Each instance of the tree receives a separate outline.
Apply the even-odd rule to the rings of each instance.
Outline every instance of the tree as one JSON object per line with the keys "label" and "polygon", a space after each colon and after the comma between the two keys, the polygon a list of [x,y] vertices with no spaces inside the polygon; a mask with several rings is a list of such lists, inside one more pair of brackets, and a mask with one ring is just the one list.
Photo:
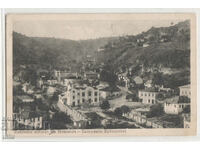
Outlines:
{"label": "tree", "polygon": [[62,112],[56,112],[53,116],[51,122],[51,128],[54,129],[65,129],[66,128],[66,124],[68,124],[72,123],[72,121],[69,116]]}
{"label": "tree", "polygon": [[102,109],[106,110],[110,108],[110,105],[108,101],[106,99],[105,102],[104,100],[100,106],[101,108]]}
{"label": "tree", "polygon": [[124,106],[119,107],[114,110],[114,113],[118,116],[122,116],[123,113],[126,113],[130,111],[130,108],[128,106],[122,105]]}
{"label": "tree", "polygon": [[158,101],[159,100],[163,100],[164,96],[162,93],[159,93],[157,96]]}
{"label": "tree", "polygon": [[183,108],[183,113],[190,113],[191,111],[190,105],[187,105],[187,106]]}
{"label": "tree", "polygon": [[164,81],[163,78],[162,73],[158,73],[154,74],[154,75],[152,80],[153,84],[158,85],[163,85]]}
{"label": "tree", "polygon": [[157,105],[152,105],[150,108],[150,110],[148,114],[147,115],[148,119],[149,118],[160,116],[164,113],[162,104],[155,104]]}
{"label": "tree", "polygon": [[179,99],[178,103],[190,103],[190,98],[189,98],[186,96],[180,96]]}

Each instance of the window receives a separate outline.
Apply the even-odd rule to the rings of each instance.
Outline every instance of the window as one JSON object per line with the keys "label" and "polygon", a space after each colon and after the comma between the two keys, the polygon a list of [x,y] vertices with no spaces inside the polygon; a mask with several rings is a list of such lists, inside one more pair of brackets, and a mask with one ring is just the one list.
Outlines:
{"label": "window", "polygon": [[150,103],[150,100],[148,100],[148,103]]}
{"label": "window", "polygon": [[82,99],[83,104],[85,101],[85,99]]}
{"label": "window", "polygon": [[150,92],[149,95],[150,97]]}
{"label": "window", "polygon": [[91,99],[89,99],[89,103],[91,103]]}
{"label": "window", "polygon": [[95,96],[99,95],[97,94],[99,93],[95,92]]}
{"label": "window", "polygon": [[88,96],[91,96],[92,92],[90,90],[88,93]]}
{"label": "window", "polygon": [[145,92],[145,96],[148,96],[146,94]]}
{"label": "window", "polygon": [[78,100],[78,104],[80,104],[80,100]]}
{"label": "window", "polygon": [[95,98],[95,102],[97,102],[97,98]]}
{"label": "window", "polygon": [[152,96],[154,96],[154,93],[152,93]]}
{"label": "window", "polygon": [[73,93],[75,93],[75,91],[73,89]]}
{"label": "window", "polygon": [[85,92],[82,92],[82,96],[85,96]]}
{"label": "window", "polygon": [[152,104],[154,104],[154,100],[152,100]]}
{"label": "window", "polygon": [[80,96],[80,93],[78,91],[77,95]]}
{"label": "window", "polygon": [[73,99],[75,99],[75,96],[73,96]]}

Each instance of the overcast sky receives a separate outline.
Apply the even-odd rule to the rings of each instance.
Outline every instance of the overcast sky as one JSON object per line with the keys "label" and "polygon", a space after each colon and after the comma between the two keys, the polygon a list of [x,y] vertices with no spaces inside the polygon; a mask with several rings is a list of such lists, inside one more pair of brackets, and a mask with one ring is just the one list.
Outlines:
{"label": "overcast sky", "polygon": [[24,34],[28,36],[35,37],[51,37],[68,39],[75,40],[79,40],[92,39],[102,37],[118,36],[125,35],[135,35],[144,31],[146,31],[152,27],[152,26],[157,27],[165,27],[170,26],[172,22],[175,24],[184,20],[167,20],[159,21],[155,20],[151,21],[147,20],[143,21],[124,21],[126,20],[121,21],[117,20],[118,21],[107,21],[109,20],[101,21],[103,20],[97,21],[82,20],[78,21],[50,21],[46,20],[48,21],[23,21],[15,22],[13,27],[16,32]]}

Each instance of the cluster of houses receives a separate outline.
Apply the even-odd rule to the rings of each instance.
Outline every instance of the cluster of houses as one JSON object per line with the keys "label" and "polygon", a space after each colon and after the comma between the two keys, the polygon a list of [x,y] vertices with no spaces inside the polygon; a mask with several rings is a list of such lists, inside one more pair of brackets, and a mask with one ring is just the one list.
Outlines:
{"label": "cluster of houses", "polygon": [[[164,107],[164,113],[170,115],[178,115],[182,113],[185,107],[190,106],[190,102],[181,102],[180,99],[181,96],[186,96],[184,97],[190,98],[191,94],[190,89],[190,85],[183,85],[185,86],[180,86],[179,89],[180,91],[179,96],[175,96],[166,99],[161,102],[157,100],[157,97],[159,93],[159,91],[154,91],[147,89],[138,91],[138,96],[143,104],[153,105],[157,103],[162,103],[162,104]],[[137,123],[143,125],[147,126],[145,127],[160,128],[169,127],[171,126],[170,122],[165,122],[161,121],[157,118],[156,117],[152,118],[147,118],[145,114],[135,110],[133,110],[131,111],[123,114],[123,116],[133,120]],[[190,113],[183,113],[182,116],[183,116],[184,128],[189,128],[190,126]]]}

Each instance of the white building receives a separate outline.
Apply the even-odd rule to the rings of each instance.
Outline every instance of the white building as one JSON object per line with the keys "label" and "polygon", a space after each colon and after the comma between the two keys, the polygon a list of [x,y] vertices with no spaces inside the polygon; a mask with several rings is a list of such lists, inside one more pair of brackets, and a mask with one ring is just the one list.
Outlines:
{"label": "white building", "polygon": [[50,85],[54,85],[58,83],[58,81],[54,79],[50,79],[52,80],[47,80],[47,83]]}
{"label": "white building", "polygon": [[181,86],[179,87],[180,91],[180,94],[178,95],[183,96],[187,96],[189,99],[191,96],[190,85],[183,85],[185,86]]}
{"label": "white building", "polygon": [[156,103],[156,99],[158,94],[158,92],[147,90],[140,90],[138,94],[138,96],[141,100],[142,98],[142,103],[147,104],[155,104]]}
{"label": "white building", "polygon": [[94,105],[98,105],[99,103],[99,89],[93,87],[83,86],[72,86],[71,88],[67,88],[69,89],[64,93],[59,95],[59,100],[60,100],[65,104],[71,106],[76,106],[80,105],[84,103],[88,103]]}
{"label": "white building", "polygon": [[17,96],[18,99],[25,103],[33,102],[35,100],[33,98],[27,95],[23,95],[21,96]]}
{"label": "white building", "polygon": [[177,114],[181,113],[186,106],[191,105],[188,103],[181,103],[177,102],[179,101],[179,96],[178,96],[171,98],[167,99],[165,103],[164,104],[164,112],[167,114]]}

